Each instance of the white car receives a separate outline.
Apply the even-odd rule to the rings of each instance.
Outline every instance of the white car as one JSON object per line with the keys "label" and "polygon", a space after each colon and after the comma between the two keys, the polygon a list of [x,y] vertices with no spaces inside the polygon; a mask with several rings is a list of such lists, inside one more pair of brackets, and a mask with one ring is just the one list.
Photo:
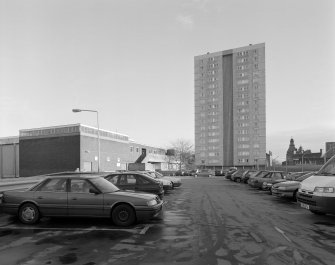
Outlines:
{"label": "white car", "polygon": [[302,207],[310,211],[315,214],[335,214],[335,155],[331,158],[325,163],[317,173],[302,181],[299,188],[297,197],[298,201]]}

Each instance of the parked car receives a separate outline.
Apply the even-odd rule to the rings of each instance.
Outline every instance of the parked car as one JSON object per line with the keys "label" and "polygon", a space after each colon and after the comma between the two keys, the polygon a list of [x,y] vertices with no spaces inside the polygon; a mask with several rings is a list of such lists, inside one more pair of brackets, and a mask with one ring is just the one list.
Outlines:
{"label": "parked car", "polygon": [[162,199],[164,195],[163,183],[148,176],[146,174],[135,171],[128,171],[126,172],[120,172],[110,173],[105,175],[105,179],[112,183],[120,189],[125,190],[131,190],[152,193],[156,194]]}
{"label": "parked car", "polygon": [[165,176],[159,172],[155,171],[153,171],[158,178],[162,179],[166,179],[171,181],[173,186],[173,188],[178,187],[180,187],[182,183],[181,178],[174,177],[170,176]]}
{"label": "parked car", "polygon": [[168,190],[175,188],[173,187],[177,187],[181,186],[181,179],[176,177],[165,176],[160,173],[156,171],[143,171],[148,174],[155,179],[163,181],[163,188],[164,186],[164,182],[169,185],[167,189]]}
{"label": "parked car", "polygon": [[[277,182],[280,181],[285,181],[283,172],[281,171],[261,171],[257,174],[248,180],[250,181],[248,182],[251,187],[262,189],[264,181],[265,182],[266,182],[272,185],[272,184]],[[264,186],[265,190],[269,190],[269,185]]]}
{"label": "parked car", "polygon": [[210,177],[215,176],[215,172],[213,170],[209,169],[199,169],[195,174],[194,176],[197,177]]}
{"label": "parked car", "polygon": [[257,170],[248,170],[244,172],[241,178],[241,182],[246,183],[248,183],[249,178],[255,175],[260,171]]}
{"label": "parked car", "polygon": [[335,155],[327,161],[321,168],[317,173],[302,181],[299,188],[298,193],[297,199],[301,206],[301,207],[311,211],[312,213],[317,214],[335,214]]}
{"label": "parked car", "polygon": [[293,181],[302,176],[310,172],[291,172],[286,176],[286,180],[291,180]]}
{"label": "parked car", "polygon": [[25,224],[35,224],[42,216],[51,217],[102,217],[111,218],[115,225],[122,226],[129,226],[140,220],[146,220],[156,216],[161,212],[163,203],[156,195],[144,193],[128,192],[122,191],[100,175],[86,174],[72,174],[68,175],[60,175],[48,176],[37,184],[28,189],[19,191],[5,191],[0,198],[0,205],[3,212],[18,216],[20,221]]}
{"label": "parked car", "polygon": [[216,170],[215,172],[215,176],[225,176],[225,173],[227,173],[223,170]]}
{"label": "parked car", "polygon": [[184,176],[185,174],[185,172],[181,170],[179,170],[175,172],[174,175],[177,176]]}
{"label": "parked car", "polygon": [[231,176],[231,180],[235,182],[241,182],[243,174],[245,171],[246,170],[238,170],[234,172]]}
{"label": "parked car", "polygon": [[225,175],[226,179],[231,179],[231,175],[238,170],[237,169],[236,167],[232,167],[230,168],[229,169]]}
{"label": "parked car", "polygon": [[155,173],[154,171],[139,171],[139,173],[145,174],[151,178],[152,178],[158,181],[162,182],[164,191],[165,193],[169,190],[171,190],[173,189],[173,185],[171,181],[167,179],[163,179],[158,177]]}
{"label": "parked car", "polygon": [[[272,195],[279,197],[286,197],[291,198],[296,201],[297,198],[296,198],[300,183],[302,181],[316,173],[314,172],[303,172],[306,174],[297,174],[293,176],[290,177],[296,180],[287,180],[283,182],[277,183],[272,186]],[[300,177],[296,178],[295,179],[296,175],[300,175]]]}

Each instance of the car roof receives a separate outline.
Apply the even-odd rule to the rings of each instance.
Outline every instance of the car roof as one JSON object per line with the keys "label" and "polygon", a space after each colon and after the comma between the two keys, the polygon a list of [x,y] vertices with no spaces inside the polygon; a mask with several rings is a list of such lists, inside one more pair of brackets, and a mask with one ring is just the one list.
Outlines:
{"label": "car roof", "polygon": [[66,174],[67,173],[63,174],[47,175],[46,174],[46,178],[70,178],[72,179],[76,178],[89,179],[101,177],[105,176],[107,174],[102,174],[94,173],[90,174],[82,173],[76,173]]}

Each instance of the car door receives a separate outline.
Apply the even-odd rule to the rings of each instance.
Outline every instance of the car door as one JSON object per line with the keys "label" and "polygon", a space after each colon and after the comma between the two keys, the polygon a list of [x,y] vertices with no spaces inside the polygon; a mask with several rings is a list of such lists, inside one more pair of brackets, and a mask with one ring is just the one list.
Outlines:
{"label": "car door", "polygon": [[272,183],[280,182],[281,179],[284,179],[284,177],[282,173],[280,172],[274,172],[272,175]]}
{"label": "car door", "polygon": [[68,198],[67,187],[67,178],[50,178],[43,183],[40,187],[38,187],[34,193],[34,198],[39,208],[41,215],[48,216],[66,216],[68,212],[67,205]]}
{"label": "car door", "polygon": [[139,174],[134,174],[134,176],[136,179],[137,186],[137,190],[140,191],[152,193],[156,193],[156,195],[159,191],[159,184],[154,180]]}
{"label": "car door", "polygon": [[120,189],[125,190],[136,190],[136,179],[133,174],[120,174],[119,177],[118,181],[118,185],[117,185]]}
{"label": "car door", "polygon": [[96,217],[103,216],[103,208],[104,198],[102,193],[97,193],[99,192],[94,186],[88,179],[70,179],[69,187],[68,200],[68,216],[87,216]]}

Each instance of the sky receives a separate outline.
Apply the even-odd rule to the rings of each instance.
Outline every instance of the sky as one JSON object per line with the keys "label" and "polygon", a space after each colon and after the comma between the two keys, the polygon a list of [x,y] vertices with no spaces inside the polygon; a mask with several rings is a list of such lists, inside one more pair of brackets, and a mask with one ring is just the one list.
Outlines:
{"label": "sky", "polygon": [[335,0],[213,0],[63,0],[0,0],[0,137],[17,136],[20,129],[27,129],[79,123],[96,127],[96,114],[87,112],[73,113],[72,108],[92,109],[98,111],[100,128],[125,134],[139,143],[166,148],[179,138],[194,143],[194,56],[265,42],[266,56],[266,109],[267,151],[272,151],[274,159],[284,160],[291,136],[297,145],[315,152],[325,148],[325,142],[335,140]]}

